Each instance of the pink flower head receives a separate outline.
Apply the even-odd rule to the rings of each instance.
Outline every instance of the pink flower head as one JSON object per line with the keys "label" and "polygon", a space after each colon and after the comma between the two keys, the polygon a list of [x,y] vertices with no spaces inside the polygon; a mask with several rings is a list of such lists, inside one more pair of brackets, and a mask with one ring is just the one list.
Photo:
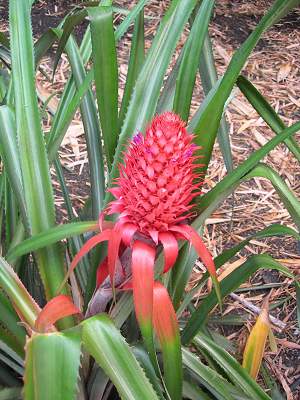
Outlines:
{"label": "pink flower head", "polygon": [[125,224],[129,222],[136,226],[136,230],[146,236],[151,237],[156,244],[160,233],[172,231],[173,227],[190,217],[192,207],[191,200],[200,193],[199,188],[201,183],[194,184],[196,176],[195,169],[200,166],[195,162],[198,158],[193,155],[198,147],[192,143],[193,135],[189,135],[185,128],[185,124],[175,113],[167,112],[155,117],[147,130],[144,138],[138,134],[131,142],[124,160],[124,165],[120,164],[120,176],[116,181],[117,187],[110,189],[116,200],[110,203],[107,214],[119,213],[118,224]]}

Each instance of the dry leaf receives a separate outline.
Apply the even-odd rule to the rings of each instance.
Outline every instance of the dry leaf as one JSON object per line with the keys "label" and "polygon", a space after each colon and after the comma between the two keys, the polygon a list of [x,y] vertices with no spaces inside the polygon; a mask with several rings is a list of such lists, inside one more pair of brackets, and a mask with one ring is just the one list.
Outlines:
{"label": "dry leaf", "polygon": [[285,63],[281,65],[277,75],[277,82],[280,82],[286,80],[291,71],[292,67],[293,66],[289,63]]}

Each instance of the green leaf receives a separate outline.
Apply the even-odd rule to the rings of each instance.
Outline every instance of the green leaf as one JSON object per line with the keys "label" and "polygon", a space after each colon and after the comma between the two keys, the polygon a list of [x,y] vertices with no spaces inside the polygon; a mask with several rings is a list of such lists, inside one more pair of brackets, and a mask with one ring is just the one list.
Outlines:
{"label": "green leaf", "polygon": [[201,390],[198,386],[187,381],[184,381],[183,384],[183,394],[184,398],[192,400],[211,400],[211,396],[210,398],[202,389]]}
{"label": "green leaf", "polygon": [[86,232],[93,231],[98,229],[97,221],[88,221],[84,222],[77,222],[60,225],[54,227],[50,229],[25,240],[21,243],[15,247],[10,250],[7,256],[9,261],[14,261],[16,258],[33,251],[40,249],[64,239],[74,236],[79,235]]}
{"label": "green leaf", "polygon": [[258,239],[273,236],[288,235],[292,236],[300,241],[300,235],[293,229],[283,225],[277,224],[272,224],[272,225],[261,230],[248,237],[248,238],[242,241],[237,245],[225,250],[218,256],[214,260],[216,267],[218,268],[223,265],[228,261],[236,254],[254,239]]}
{"label": "green leaf", "polygon": [[38,38],[34,45],[34,51],[35,65],[37,66],[43,57],[51,47],[56,40],[57,40],[57,36],[54,31],[50,28]]}
{"label": "green leaf", "polygon": [[[299,213],[299,203],[288,187],[283,183],[275,172],[268,167],[264,167],[262,163],[256,169],[255,167],[259,162],[265,156],[282,141],[289,137],[300,129],[300,124],[299,122],[285,129],[258,150],[252,153],[247,160],[246,160],[226,176],[211,190],[200,198],[198,206],[200,214],[193,223],[193,227],[197,230],[199,230],[207,218],[218,206],[223,200],[231,194],[240,183],[256,175],[261,176],[265,173],[264,177],[271,180],[282,199],[285,205],[287,205],[293,219],[298,225]],[[181,251],[173,273],[173,294],[176,308],[178,307],[184,288],[192,270],[194,263],[197,258],[193,250],[189,251],[186,245]],[[162,261],[160,256],[160,265]]]}
{"label": "green leaf", "polygon": [[8,346],[13,350],[20,356],[23,357],[24,355],[24,350],[26,333],[23,327],[19,325],[19,318],[12,306],[7,296],[6,297],[2,291],[0,293],[0,318],[2,329],[0,333],[0,341]]}
{"label": "green leaf", "polygon": [[126,80],[119,117],[119,128],[121,129],[128,107],[137,78],[143,65],[145,56],[144,53],[144,14],[143,10],[142,10],[136,20],[135,23],[133,35],[131,42],[131,49]]}
{"label": "green leaf", "polygon": [[155,392],[129,347],[120,333],[106,315],[103,314],[84,321],[82,324],[82,337],[83,343],[86,349],[95,359],[101,367],[110,378],[116,387],[122,399],[133,400],[154,400],[158,398]]}
{"label": "green leaf", "polygon": [[[0,326],[0,350],[1,350],[10,356],[11,358],[16,359],[22,360],[21,356],[22,357],[24,357],[25,332],[23,332],[24,334],[24,340],[22,344],[22,346],[16,339],[11,332],[10,332],[5,328],[3,326],[4,324],[3,319],[5,319],[5,316],[1,316],[1,320],[2,326]],[[17,317],[14,324],[18,324],[18,318]],[[2,308],[1,306],[0,304],[0,308]]]}
{"label": "green leaf", "polygon": [[48,146],[48,155],[50,164],[55,158],[58,150],[70,124],[76,111],[80,105],[81,101],[83,97],[89,89],[93,79],[94,75],[91,69],[86,75],[84,80],[77,90],[71,80],[66,84],[65,89],[63,93],[57,110],[54,116],[49,134]]}
{"label": "green leaf", "polygon": [[205,209],[207,215],[216,208],[219,203],[225,199],[227,195],[233,191],[238,182],[258,164],[260,160],[264,157],[279,144],[300,130],[300,122],[297,122],[288,128],[284,129],[281,133],[277,135],[259,149],[251,154],[247,159],[231,172],[227,175],[211,190],[200,198],[198,208],[202,213],[194,222],[193,226],[197,229],[201,226],[204,220],[202,214]]}
{"label": "green leaf", "polygon": [[177,78],[174,102],[173,107],[174,112],[180,115],[183,120],[187,121],[189,116],[191,103],[200,56],[206,34],[214,5],[214,1],[210,0],[203,0],[194,20],[191,30],[184,47],[183,56]]}
{"label": "green leaf", "polygon": [[[89,89],[82,100],[80,109],[84,127],[89,163],[92,203],[92,210],[93,218],[97,218],[102,210],[105,188],[104,168],[99,124],[97,115],[96,104],[95,105],[93,94],[91,89]],[[81,57],[79,49],[72,35],[67,42],[66,49],[77,88],[83,83],[86,76],[83,61]]]}
{"label": "green leaf", "polygon": [[[251,257],[229,275],[223,279],[220,283],[221,294],[223,298],[236,289],[250,277],[253,273],[262,268],[267,269],[272,269],[277,270],[290,278],[294,278],[294,277],[287,268],[283,266],[268,255],[263,254],[261,255],[256,255]],[[182,333],[182,343],[189,343],[205,323],[209,313],[217,304],[217,299],[213,290],[201,303],[199,307],[193,312],[187,324]]]}
{"label": "green leaf", "polygon": [[262,400],[270,400],[270,398],[260,387],[248,374],[241,366],[232,356],[219,346],[213,341],[203,334],[200,334],[195,337],[193,341],[196,346],[208,352],[213,358],[221,367],[232,381],[236,385],[240,387],[243,391],[253,399]]}
{"label": "green leaf", "polygon": [[161,384],[158,377],[157,376],[154,368],[147,352],[141,345],[138,345],[133,348],[134,357],[135,356],[137,360],[144,370],[147,377],[151,383],[156,392],[159,396],[159,398],[164,399]]}
{"label": "green leaf", "polygon": [[[199,69],[201,80],[202,86],[206,96],[212,88],[217,82],[218,79],[217,72],[215,65],[211,41],[208,32],[207,33],[203,45],[199,63]],[[223,114],[220,124],[218,132],[218,139],[227,170],[228,171],[232,171],[233,167],[233,163],[231,149],[229,133],[229,127],[224,114]]]}
{"label": "green leaf", "polygon": [[299,4],[299,0],[276,0],[270,9],[263,17],[260,22],[248,38],[235,53],[223,77],[214,87],[210,92],[193,118],[189,127],[190,131],[197,134],[196,139],[196,144],[203,147],[199,154],[202,156],[201,161],[205,166],[199,170],[205,172],[210,159],[213,147],[225,104],[240,73],[251,52],[256,45],[262,34],[273,24],[286,14],[290,9]]}
{"label": "green leaf", "polygon": [[[138,78],[136,83],[120,135],[118,144],[110,177],[110,185],[118,175],[118,166],[124,151],[124,147],[128,143],[128,139],[134,135],[139,131],[143,131],[146,125],[152,117],[155,111],[160,91],[164,76],[180,35],[188,18],[196,4],[196,0],[189,0],[183,1],[173,0],[159,27]],[[105,205],[111,198],[111,194],[107,193],[105,200]]]}
{"label": "green leaf", "polygon": [[60,58],[62,53],[64,50],[68,40],[75,26],[83,21],[87,15],[87,11],[85,10],[81,10],[77,12],[68,16],[67,17],[64,22],[62,28],[62,34],[59,40],[58,45],[55,56],[53,68],[53,77],[54,77],[58,64]]}
{"label": "green leaf", "polygon": [[19,157],[17,145],[16,130],[14,115],[12,109],[6,106],[0,106],[0,127],[1,131],[0,140],[0,154],[11,185],[18,202],[18,203],[22,216],[23,225],[28,227],[28,223],[23,187],[22,176]]}
{"label": "green leaf", "polygon": [[26,352],[24,398],[26,400],[72,400],[76,398],[77,386],[77,381],[79,377],[80,357],[81,352],[80,347],[80,335],[79,331],[71,331],[62,333],[35,334],[27,341]]}
{"label": "green leaf", "polygon": [[[69,221],[75,220],[75,216],[73,212],[72,204],[67,186],[65,180],[63,173],[62,167],[58,156],[54,162],[56,173],[57,179],[60,185],[61,189],[68,215]],[[86,286],[89,268],[87,257],[84,257],[79,263],[75,271],[77,279],[83,293]],[[82,236],[77,236],[72,238],[67,242],[70,249],[70,256],[72,260],[83,245],[84,241]]]}
{"label": "green leaf", "polygon": [[113,16],[112,7],[100,6],[101,7],[89,8],[87,10],[90,22],[92,45],[92,55],[94,67],[97,100],[102,134],[108,167],[110,169],[112,164],[118,136],[118,72],[116,47],[113,24]]}
{"label": "green leaf", "polygon": [[[237,80],[237,85],[241,91],[246,97],[250,103],[258,113],[276,134],[278,134],[287,127],[273,108],[251,82],[247,80],[244,76],[240,76]],[[300,148],[297,142],[294,138],[287,138],[284,142],[300,163]]]}
{"label": "green leaf", "polygon": [[[240,183],[254,177],[261,176],[269,179],[278,193],[284,204],[287,208],[292,218],[299,227],[299,203],[296,197],[279,176],[278,174],[269,167],[262,164],[259,165],[236,181],[232,179],[231,186],[228,185],[224,191],[224,183],[226,183],[227,177],[217,184],[214,189],[202,197],[200,204],[202,207],[207,204],[208,206],[193,223],[195,229],[199,229],[209,215],[217,208],[218,204],[231,194]],[[178,308],[186,284],[190,276],[195,262],[197,258],[196,253],[185,245],[183,249],[181,250],[173,271],[172,278],[172,287],[174,303],[175,307]],[[216,266],[219,267],[229,259],[245,245],[248,243],[248,239],[235,247],[224,252],[224,256],[215,259]],[[281,234],[280,232],[291,235],[297,238],[298,234],[294,231],[286,227],[281,227],[275,226],[273,229],[272,226],[261,232],[262,235],[276,234]],[[210,204],[206,203],[207,197],[210,199]],[[215,196],[210,196],[212,191]],[[188,297],[193,296],[192,292]],[[235,170],[232,174],[239,171]],[[188,301],[187,297],[184,302]],[[249,241],[252,240],[250,236]]]}
{"label": "green leaf", "polygon": [[8,49],[9,49],[10,45],[9,40],[4,32],[1,31],[0,34],[0,44]]}
{"label": "green leaf", "polygon": [[5,260],[0,256],[0,286],[5,292],[12,302],[14,306],[22,316],[24,320],[29,326],[33,327],[38,314],[40,310],[39,306],[35,302],[27,291],[23,284],[17,275]]}
{"label": "green leaf", "polygon": [[[30,6],[27,0],[10,0],[10,26],[12,67],[15,107],[15,115],[20,162],[22,171],[24,195],[31,234],[36,234],[53,226],[55,222],[54,203],[49,167],[43,135],[35,87],[34,70],[33,43],[30,20]],[[54,245],[35,254],[48,300],[54,295],[65,274],[62,255],[58,247]]]}
{"label": "green leaf", "polygon": [[297,316],[299,330],[300,328],[300,283],[296,281],[295,284],[296,290],[296,294],[297,310]]}
{"label": "green leaf", "polygon": [[115,34],[116,40],[116,41],[120,40],[125,33],[126,33],[132,22],[133,21],[135,21],[137,17],[143,9],[146,4],[147,4],[149,0],[140,0],[129,12],[125,19],[123,21],[118,27]]}
{"label": "green leaf", "polygon": [[5,388],[1,390],[0,391],[0,400],[22,400],[22,397],[21,388]]}
{"label": "green leaf", "polygon": [[198,357],[187,349],[183,347],[182,350],[183,360],[183,364],[197,375],[203,382],[206,388],[214,394],[219,396],[218,398],[226,400],[232,400],[232,396],[229,389],[230,384],[221,376],[215,371],[206,365],[202,363]]}
{"label": "green leaf", "polygon": [[262,177],[268,179],[276,190],[279,196],[293,220],[300,230],[300,203],[292,191],[286,184],[279,175],[279,174],[270,167],[264,164],[259,164],[250,172],[242,180],[250,179],[253,177]]}

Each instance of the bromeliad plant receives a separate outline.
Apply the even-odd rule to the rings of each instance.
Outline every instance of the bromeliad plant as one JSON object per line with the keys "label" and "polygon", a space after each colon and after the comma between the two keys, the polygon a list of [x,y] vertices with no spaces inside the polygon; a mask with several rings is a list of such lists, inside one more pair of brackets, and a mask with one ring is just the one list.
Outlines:
{"label": "bromeliad plant", "polygon": [[[273,109],[248,80],[240,75],[246,61],[262,34],[297,4],[299,0],[277,0],[233,57],[223,77],[217,80],[208,33],[208,26],[214,5],[212,0],[172,0],[146,55],[144,47],[144,8],[146,0],[139,1],[130,11],[118,8],[111,1],[89,2],[73,10],[57,28],[48,30],[34,44],[31,31],[31,0],[10,0],[10,36],[1,33],[0,120],[0,144],[1,166],[0,186],[2,249],[0,264],[0,383],[8,388],[0,392],[2,398],[19,398],[23,376],[23,396],[26,400],[113,399],[207,399],[271,399],[247,372],[259,367],[262,355],[251,354],[253,346],[247,347],[245,369],[222,346],[229,341],[211,331],[210,313],[225,296],[236,289],[260,268],[276,269],[293,279],[289,271],[268,255],[254,255],[219,283],[215,272],[253,239],[276,235],[291,235],[299,240],[299,232],[281,225],[271,225],[212,259],[199,234],[204,221],[240,183],[254,177],[264,177],[272,183],[298,228],[300,224],[300,209],[298,200],[275,171],[260,161],[277,145],[284,142],[299,161],[300,148],[292,136],[300,129],[299,122],[287,128]],[[235,84],[277,135],[234,169],[223,110]],[[91,194],[79,218],[75,218],[58,153],[62,140],[78,108],[82,117],[89,161]],[[63,50],[67,54],[72,73],[64,89],[47,135],[42,131],[41,108],[36,96],[35,75],[44,53],[58,42],[54,71]],[[213,189],[201,196],[201,189],[218,131],[218,136],[228,173]],[[127,77],[122,99],[119,99],[117,56],[117,43],[133,23],[134,27]],[[208,281],[206,273],[192,291],[184,292],[198,256],[206,267],[215,287],[195,308],[192,294]],[[54,164],[68,210],[69,224],[56,225],[50,168]],[[198,70],[207,96],[195,114],[191,115],[191,102]],[[188,23],[190,30],[183,47],[168,77],[164,79],[181,34]],[[80,48],[72,35],[73,28],[85,18],[89,23]],[[116,28],[113,21],[116,12],[126,16]],[[95,81],[96,104],[92,87]]]}

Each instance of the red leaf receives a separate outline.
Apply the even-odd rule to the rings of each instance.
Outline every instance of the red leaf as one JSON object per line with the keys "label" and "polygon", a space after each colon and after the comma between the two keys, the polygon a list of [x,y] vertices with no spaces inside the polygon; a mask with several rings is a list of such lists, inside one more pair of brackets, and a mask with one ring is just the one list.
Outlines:
{"label": "red leaf", "polygon": [[82,247],[71,262],[69,269],[63,281],[58,290],[58,294],[60,292],[72,273],[79,262],[83,256],[84,256],[94,247],[101,242],[109,240],[111,236],[111,230],[106,230],[94,236],[87,241]]}
{"label": "red leaf", "polygon": [[163,272],[165,273],[171,268],[172,268],[176,261],[178,254],[178,244],[174,234],[167,232],[163,232],[159,234],[159,239],[163,246],[164,251],[165,263]]}
{"label": "red leaf", "polygon": [[171,226],[170,230],[177,232],[183,235],[187,240],[191,242],[195,249],[199,257],[203,263],[206,267],[211,276],[216,277],[216,271],[213,259],[211,255],[198,233],[191,226],[187,225],[178,225],[176,226]]}
{"label": "red leaf", "polygon": [[43,332],[43,333],[55,330],[53,326],[57,321],[65,317],[75,314],[79,314],[80,310],[75,306],[70,297],[63,295],[59,295],[50,300],[45,306],[39,314],[35,322],[35,329],[39,332]]}
{"label": "red leaf", "polygon": [[177,319],[175,311],[167,290],[160,282],[155,282],[154,285],[153,310],[153,323],[155,331],[161,344],[166,344],[172,342],[179,337],[179,331]]}
{"label": "red leaf", "polygon": [[105,258],[100,264],[97,269],[96,280],[96,286],[98,289],[100,285],[101,285],[108,275],[108,259],[106,256]]}
{"label": "red leaf", "polygon": [[155,331],[161,346],[163,358],[164,380],[171,399],[178,400],[182,398],[182,364],[181,345],[178,324],[176,314],[167,290],[160,282],[155,282],[154,285],[153,308],[153,322]]}
{"label": "red leaf", "polygon": [[121,242],[121,233],[119,229],[115,227],[115,228],[112,232],[110,239],[108,243],[108,269],[110,277],[111,283],[112,288],[114,289],[114,279],[116,264],[117,260],[119,256],[119,250]]}
{"label": "red leaf", "polygon": [[137,226],[133,224],[129,223],[125,223],[122,228],[122,241],[123,241],[125,245],[129,247],[131,245],[131,241],[133,237],[133,236],[137,230]]}
{"label": "red leaf", "polygon": [[183,235],[186,239],[190,241],[194,247],[199,257],[207,269],[211,277],[213,283],[220,307],[222,309],[222,301],[219,282],[217,278],[216,270],[214,262],[212,257],[198,233],[191,226],[187,225],[178,225],[176,226],[171,226],[170,230],[177,232]]}
{"label": "red leaf", "polygon": [[149,323],[152,327],[153,299],[154,267],[155,257],[155,249],[146,243],[139,241],[135,241],[133,245],[132,254],[132,281],[135,310],[137,318],[142,330],[142,326]]}

